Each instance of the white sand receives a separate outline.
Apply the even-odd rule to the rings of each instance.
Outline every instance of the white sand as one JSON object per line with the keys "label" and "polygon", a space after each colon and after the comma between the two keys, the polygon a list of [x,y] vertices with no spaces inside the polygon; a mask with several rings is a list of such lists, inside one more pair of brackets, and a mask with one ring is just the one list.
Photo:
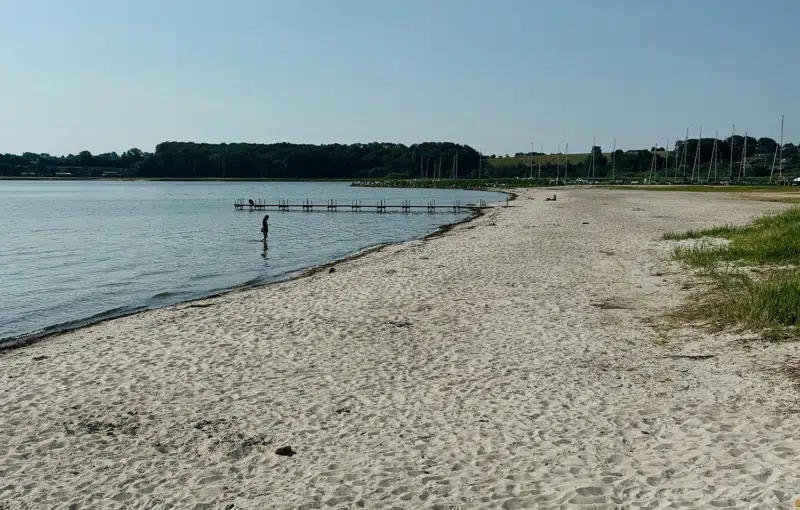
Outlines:
{"label": "white sand", "polygon": [[[743,221],[785,205],[732,198],[719,194],[586,190],[559,191],[556,203],[541,200],[552,191],[524,191],[517,201],[435,239],[394,246],[311,277],[206,301],[207,307],[178,306],[111,321],[0,354],[0,508],[166,508],[538,508],[650,508],[685,507],[786,508],[800,489],[800,392],[778,369],[788,358],[800,355],[798,344],[743,343],[731,335],[713,335],[688,327],[662,334],[647,324],[684,300],[689,273],[668,260],[670,243],[657,240],[661,232]],[[695,360],[666,357],[678,353],[715,354],[711,359]],[[292,458],[275,455],[275,449],[288,444],[298,452]]]}

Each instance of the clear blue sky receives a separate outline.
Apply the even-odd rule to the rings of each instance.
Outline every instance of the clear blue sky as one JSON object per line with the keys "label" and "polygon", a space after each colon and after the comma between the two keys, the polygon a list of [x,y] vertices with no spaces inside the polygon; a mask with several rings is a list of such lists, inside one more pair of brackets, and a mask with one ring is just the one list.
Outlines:
{"label": "clear blue sky", "polygon": [[786,115],[785,141],[800,142],[800,0],[787,0],[429,0],[5,0],[0,7],[0,152],[95,153],[139,148],[151,152],[160,141],[324,143],[454,141],[497,154],[529,150],[531,141],[551,152],[568,141],[572,152],[588,152],[593,137],[607,150],[616,136],[618,148],[642,148],[684,135],[688,126],[695,137],[701,125],[705,135],[728,136],[734,123],[739,134],[779,137],[781,113]]}

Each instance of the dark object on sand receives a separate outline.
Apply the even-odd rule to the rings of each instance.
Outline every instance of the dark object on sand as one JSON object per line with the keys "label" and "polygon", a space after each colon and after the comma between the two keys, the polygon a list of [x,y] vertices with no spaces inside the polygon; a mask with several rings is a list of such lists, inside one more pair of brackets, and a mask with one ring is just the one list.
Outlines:
{"label": "dark object on sand", "polygon": [[411,326],[413,324],[409,321],[404,319],[395,319],[397,320],[393,320],[389,321],[390,324],[398,328],[407,327]]}
{"label": "dark object on sand", "polygon": [[330,267],[328,272],[330,273],[334,273],[335,271],[335,267]]}
{"label": "dark object on sand", "polygon": [[663,357],[667,358],[680,359],[699,360],[703,360],[713,358],[717,355],[713,354],[693,354],[695,355],[687,354],[676,354],[674,355],[668,355]]}
{"label": "dark object on sand", "polygon": [[554,194],[552,198],[548,198],[550,197],[545,198],[545,201],[556,201],[556,195]]}
{"label": "dark object on sand", "polygon": [[278,455],[283,456],[288,456],[290,457],[295,455],[296,451],[293,450],[291,446],[284,446],[277,449],[276,449],[275,453]]}

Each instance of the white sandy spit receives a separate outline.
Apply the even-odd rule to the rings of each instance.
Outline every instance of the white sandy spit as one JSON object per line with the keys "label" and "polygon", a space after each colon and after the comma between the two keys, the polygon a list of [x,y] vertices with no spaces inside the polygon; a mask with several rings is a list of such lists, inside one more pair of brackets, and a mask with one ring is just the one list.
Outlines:
{"label": "white sandy spit", "polygon": [[[393,246],[307,278],[118,319],[45,340],[29,347],[0,353],[0,508],[563,508],[663,508],[676,507],[787,508],[800,490],[800,391],[777,368],[800,355],[797,344],[745,343],[731,334],[714,335],[687,327],[665,333],[647,325],[684,301],[690,273],[669,260],[671,243],[658,240],[661,232],[743,222],[784,205],[737,199],[727,195],[577,189],[558,191],[558,202],[543,202],[553,190],[523,191],[519,199],[438,238]],[[296,456],[276,455],[277,448],[291,445]],[[714,355],[700,360],[673,356],[685,353]]]}

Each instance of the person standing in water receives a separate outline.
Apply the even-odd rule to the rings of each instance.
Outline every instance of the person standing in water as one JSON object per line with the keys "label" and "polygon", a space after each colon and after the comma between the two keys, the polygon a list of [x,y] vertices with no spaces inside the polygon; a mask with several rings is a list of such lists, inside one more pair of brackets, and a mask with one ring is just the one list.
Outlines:
{"label": "person standing in water", "polygon": [[268,235],[268,225],[269,215],[265,215],[262,221],[262,224],[261,231],[263,234],[263,240],[262,240],[265,246],[266,246],[267,239]]}

